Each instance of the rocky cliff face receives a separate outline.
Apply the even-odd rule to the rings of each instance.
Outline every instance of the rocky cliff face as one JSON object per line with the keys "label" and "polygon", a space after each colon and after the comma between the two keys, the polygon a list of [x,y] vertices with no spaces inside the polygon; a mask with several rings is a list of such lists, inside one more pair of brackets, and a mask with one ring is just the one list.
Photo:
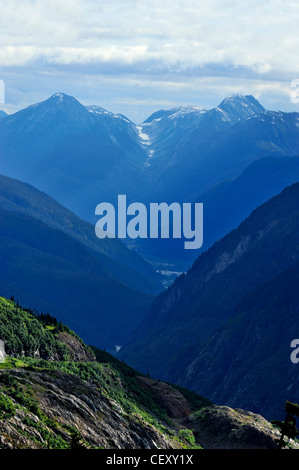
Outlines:
{"label": "rocky cliff face", "polygon": [[165,409],[169,417],[179,420],[185,418],[191,414],[191,409],[189,404],[182,394],[177,390],[168,384],[158,381],[144,377],[137,377],[138,383],[143,387],[150,391],[157,399],[159,404]]}
{"label": "rocky cliff face", "polygon": [[57,337],[57,340],[66,345],[67,349],[68,349],[69,357],[71,361],[80,362],[90,362],[95,360],[94,354],[89,350],[77,339],[73,336],[65,332],[60,332]]}
{"label": "rocky cliff face", "polygon": [[[235,409],[225,406],[211,406],[189,416],[184,422],[185,425],[193,430],[194,434],[204,448],[209,449],[277,449],[277,444],[280,438],[280,431],[261,416],[241,409]],[[287,442],[287,448],[299,449],[299,443],[289,439]]]}
{"label": "rocky cliff face", "polygon": [[[194,413],[183,396],[169,385],[139,377],[140,386],[152,390],[172,418],[172,422],[160,427],[149,423],[137,412],[129,413],[115,400],[108,396],[104,396],[97,383],[91,381],[87,383],[75,376],[56,370],[31,371],[17,370],[0,371],[0,449],[16,449],[71,448],[76,447],[114,449],[172,449],[185,447],[213,449],[276,449],[280,435],[279,430],[259,415],[242,410],[216,406],[208,406]],[[299,448],[299,444],[292,440],[287,440],[287,448]],[[123,388],[123,383],[119,382],[118,386]]]}
{"label": "rocky cliff face", "polygon": [[96,384],[86,383],[74,376],[57,371],[34,372],[21,370],[9,371],[10,380],[15,388],[17,383],[22,390],[23,397],[31,395],[31,399],[35,400],[29,408],[25,406],[25,397],[22,401],[11,392],[7,391],[7,372],[0,372],[0,392],[2,397],[5,389],[5,395],[12,403],[15,409],[13,415],[4,419],[0,419],[0,448],[28,448],[37,449],[47,447],[56,443],[56,447],[70,447],[74,441],[74,431],[80,436],[81,445],[92,448],[121,449],[127,448],[138,449],[173,448],[179,446],[159,430],[145,422],[141,416],[126,413],[116,401],[101,394]]}

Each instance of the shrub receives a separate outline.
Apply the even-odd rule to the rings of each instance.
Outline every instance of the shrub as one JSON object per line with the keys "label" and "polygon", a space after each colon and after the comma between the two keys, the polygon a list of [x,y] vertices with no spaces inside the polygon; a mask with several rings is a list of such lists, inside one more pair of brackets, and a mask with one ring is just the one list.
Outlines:
{"label": "shrub", "polygon": [[15,415],[15,410],[16,409],[13,402],[9,397],[2,393],[0,393],[0,419],[7,419]]}

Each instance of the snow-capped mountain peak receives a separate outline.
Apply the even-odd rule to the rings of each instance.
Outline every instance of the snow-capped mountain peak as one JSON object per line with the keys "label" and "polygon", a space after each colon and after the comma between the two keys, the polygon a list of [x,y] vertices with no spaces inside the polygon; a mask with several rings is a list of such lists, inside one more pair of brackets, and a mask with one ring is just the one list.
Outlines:
{"label": "snow-capped mountain peak", "polygon": [[249,116],[261,113],[265,111],[265,108],[251,95],[247,95],[243,96],[238,94],[234,94],[229,96],[222,101],[216,109],[222,113],[226,120],[238,121],[244,119]]}

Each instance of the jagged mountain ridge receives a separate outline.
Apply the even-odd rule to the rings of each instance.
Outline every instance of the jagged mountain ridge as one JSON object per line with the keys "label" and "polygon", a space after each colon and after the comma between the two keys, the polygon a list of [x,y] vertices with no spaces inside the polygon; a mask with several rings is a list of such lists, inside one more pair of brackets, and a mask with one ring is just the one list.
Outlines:
{"label": "jagged mountain ridge", "polygon": [[[155,196],[157,200],[169,202],[178,201],[194,201],[200,192],[206,191],[216,184],[223,181],[237,178],[254,160],[269,157],[294,156],[298,154],[299,142],[299,134],[298,130],[299,114],[265,111],[257,113],[236,122],[230,121],[220,121],[226,125],[226,129],[213,129],[214,122],[208,124],[208,129],[204,128],[200,129],[203,124],[206,113],[196,128],[179,144],[174,140],[173,145],[165,153],[165,166],[161,165],[157,157],[155,167],[149,169],[149,177],[155,184]],[[150,198],[150,194],[144,194],[145,199]]]}
{"label": "jagged mountain ridge", "polygon": [[[244,97],[237,95],[226,98],[218,107],[208,110],[193,105],[155,113],[142,124],[136,125],[120,114],[115,114],[96,106],[85,107],[74,98],[58,92],[47,100],[5,117],[0,126],[1,173],[27,182],[44,191],[84,218],[93,221],[95,205],[104,201],[115,202],[115,191],[143,200],[153,197],[158,200],[190,200],[190,196],[198,194],[220,180],[237,175],[255,159],[270,155],[293,155],[294,149],[298,149],[298,113],[274,113],[266,110],[251,94]],[[231,156],[229,161],[224,157],[229,148],[233,149],[231,140],[239,142],[244,153],[246,148],[237,134],[242,132],[242,125],[235,133],[231,130],[252,118],[251,124],[252,132],[261,127],[259,134],[262,140],[254,143],[255,155],[251,152],[237,162]],[[279,148],[277,141],[280,126],[284,126],[286,137]],[[221,137],[221,151],[214,147]],[[271,125],[261,124],[270,120]],[[222,166],[225,159],[227,168]],[[216,152],[219,158],[215,162]],[[198,177],[195,183],[194,174]],[[247,127],[244,132],[250,131]]]}
{"label": "jagged mountain ridge", "polygon": [[[58,92],[48,99],[0,120],[0,173],[27,182],[50,195],[85,220],[96,223],[95,208],[101,202],[110,202],[116,204],[118,194],[126,194],[128,202],[195,202],[200,195],[223,183],[236,180],[254,162],[262,158],[277,157],[292,157],[298,154],[299,142],[298,113],[291,113],[268,111],[251,95],[235,95],[225,98],[217,107],[207,110],[197,106],[187,106],[157,111],[142,124],[136,125],[121,114],[114,114],[98,106],[84,106],[72,97]],[[169,263],[173,261],[163,257],[163,250],[156,250],[155,241],[124,240],[145,258]],[[180,262],[184,265],[175,271],[185,270],[190,264],[190,259],[184,259],[184,250]],[[199,253],[192,253],[194,262]],[[243,211],[243,218],[249,214]]]}
{"label": "jagged mountain ridge", "polygon": [[164,171],[180,163],[181,156],[179,154],[181,148],[190,147],[189,151],[193,152],[193,148],[191,144],[195,139],[197,143],[206,142],[213,134],[227,129],[236,123],[252,115],[266,111],[255,98],[251,96],[246,96],[234,95],[222,101],[218,107],[209,110],[196,106],[183,106],[174,108],[167,111],[159,111],[150,116],[141,126],[141,131],[148,136],[148,140],[145,144],[150,144],[153,152],[152,157],[148,162],[149,170],[149,177],[156,180],[160,178]]}

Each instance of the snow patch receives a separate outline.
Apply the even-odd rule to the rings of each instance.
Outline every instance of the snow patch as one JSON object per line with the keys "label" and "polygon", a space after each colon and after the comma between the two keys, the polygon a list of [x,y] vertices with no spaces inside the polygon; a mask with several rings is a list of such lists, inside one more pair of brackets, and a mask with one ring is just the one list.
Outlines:
{"label": "snow patch", "polygon": [[169,116],[170,119],[183,118],[188,115],[192,113],[203,114],[207,112],[207,110],[201,107],[197,106],[182,106],[184,107],[179,107],[175,113]]}
{"label": "snow patch", "polygon": [[142,141],[144,142],[141,142],[145,145],[149,145],[151,144],[149,135],[143,132],[143,130],[142,126],[136,126],[136,128],[138,131],[139,136]]}
{"label": "snow patch", "polygon": [[59,102],[62,102],[64,97],[64,95],[60,93],[57,93],[52,96],[54,98],[58,98]]}
{"label": "snow patch", "polygon": [[102,115],[104,114],[109,115],[111,115],[111,113],[104,109],[96,106],[91,106],[87,108],[90,113]]}

